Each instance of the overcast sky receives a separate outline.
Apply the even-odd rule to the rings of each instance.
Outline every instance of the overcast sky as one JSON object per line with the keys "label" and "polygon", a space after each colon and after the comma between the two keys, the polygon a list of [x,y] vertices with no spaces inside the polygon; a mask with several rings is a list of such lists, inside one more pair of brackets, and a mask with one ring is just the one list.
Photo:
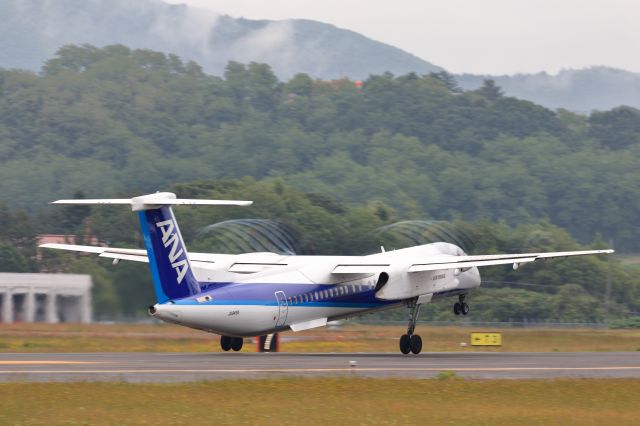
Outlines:
{"label": "overcast sky", "polygon": [[640,1],[634,0],[359,0],[164,0],[173,3],[184,3],[237,17],[256,19],[273,19],[306,18],[333,24],[403,49],[452,72],[461,73],[511,74],[518,72],[556,72],[563,68],[579,68],[595,65],[605,65],[640,72]]}

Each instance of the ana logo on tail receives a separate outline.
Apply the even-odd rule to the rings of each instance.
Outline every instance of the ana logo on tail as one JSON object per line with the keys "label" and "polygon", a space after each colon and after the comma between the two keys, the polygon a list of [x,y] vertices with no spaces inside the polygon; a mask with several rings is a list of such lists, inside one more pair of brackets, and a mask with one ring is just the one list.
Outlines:
{"label": "ana logo on tail", "polygon": [[180,244],[180,240],[175,230],[175,223],[171,220],[161,221],[155,224],[162,231],[162,241],[165,248],[170,246],[169,259],[172,268],[176,271],[178,285],[182,282],[189,268],[189,267],[186,257],[180,260],[177,260],[185,253]]}

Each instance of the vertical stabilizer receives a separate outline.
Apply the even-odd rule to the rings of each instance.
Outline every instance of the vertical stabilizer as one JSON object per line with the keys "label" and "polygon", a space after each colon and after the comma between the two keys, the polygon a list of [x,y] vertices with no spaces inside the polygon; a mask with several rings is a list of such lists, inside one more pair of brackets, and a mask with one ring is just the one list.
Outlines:
{"label": "vertical stabilizer", "polygon": [[163,303],[173,299],[177,299],[191,296],[200,292],[200,286],[194,275],[181,234],[171,207],[173,205],[186,205],[195,206],[199,205],[220,206],[249,206],[252,201],[226,200],[178,199],[175,194],[167,192],[159,192],[130,199],[86,199],[58,200],[51,204],[88,205],[130,205],[133,211],[138,213],[153,279],[155,292],[159,303]]}
{"label": "vertical stabilizer", "polygon": [[142,210],[138,212],[153,279],[156,294],[159,304],[169,300],[191,296],[200,292],[200,286],[193,273],[181,234],[171,207],[165,205],[157,208]]}

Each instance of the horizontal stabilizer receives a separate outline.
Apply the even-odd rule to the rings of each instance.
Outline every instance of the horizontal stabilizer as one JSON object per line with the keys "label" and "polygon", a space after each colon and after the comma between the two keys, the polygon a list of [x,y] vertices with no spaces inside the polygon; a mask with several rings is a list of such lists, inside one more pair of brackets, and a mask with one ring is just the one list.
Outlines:
{"label": "horizontal stabilizer", "polygon": [[252,201],[238,200],[217,200],[195,199],[183,199],[177,198],[175,194],[166,192],[161,192],[128,199],[68,199],[58,200],[51,203],[52,204],[81,205],[130,205],[134,211],[146,210],[164,205],[215,205],[238,206],[247,206],[252,204]]}

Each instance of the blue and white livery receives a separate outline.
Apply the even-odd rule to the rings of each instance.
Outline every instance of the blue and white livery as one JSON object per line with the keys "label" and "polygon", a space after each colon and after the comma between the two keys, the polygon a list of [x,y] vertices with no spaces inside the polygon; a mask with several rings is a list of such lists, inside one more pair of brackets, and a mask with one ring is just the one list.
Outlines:
{"label": "blue and white livery", "polygon": [[129,204],[139,217],[146,250],[55,244],[45,244],[40,247],[95,253],[111,259],[149,262],[158,303],[148,308],[151,315],[165,321],[222,335],[221,345],[224,350],[241,350],[243,337],[261,335],[287,330],[300,331],[323,326],[329,321],[404,305],[410,309],[408,331],[400,339],[400,352],[419,354],[422,348],[422,339],[414,332],[420,306],[440,297],[457,297],[453,313],[465,315],[470,311],[464,297],[481,283],[478,267],[511,263],[514,267],[540,259],[609,253],[614,251],[608,250],[468,256],[458,246],[447,243],[437,243],[363,256],[288,256],[271,253],[248,253],[239,255],[188,253],[172,210],[172,205],[250,205],[251,201],[177,199],[174,193],[157,193],[129,199],[59,200],[53,204]]}

